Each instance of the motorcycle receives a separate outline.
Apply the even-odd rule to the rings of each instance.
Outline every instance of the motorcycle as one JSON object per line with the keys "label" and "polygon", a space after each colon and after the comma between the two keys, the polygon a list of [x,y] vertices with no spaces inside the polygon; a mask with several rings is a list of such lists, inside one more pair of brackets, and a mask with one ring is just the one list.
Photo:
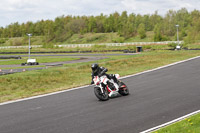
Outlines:
{"label": "motorcycle", "polygon": [[[129,94],[129,90],[127,86],[121,81],[119,79],[119,74],[116,74],[112,77],[114,78],[108,79],[106,75],[104,75],[100,77],[99,76],[95,76],[93,80],[95,85],[94,90],[94,92],[96,96],[99,100],[104,101],[109,100],[109,98],[114,97],[120,94],[120,95],[125,96]],[[112,89],[109,84],[107,83],[112,84]]]}

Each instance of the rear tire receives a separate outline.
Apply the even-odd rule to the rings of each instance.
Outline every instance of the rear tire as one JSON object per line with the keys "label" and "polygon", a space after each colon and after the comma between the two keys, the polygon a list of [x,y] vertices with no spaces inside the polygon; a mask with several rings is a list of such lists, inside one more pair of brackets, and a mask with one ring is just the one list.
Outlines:
{"label": "rear tire", "polygon": [[30,62],[26,65],[32,65],[32,63]]}
{"label": "rear tire", "polygon": [[98,87],[94,87],[94,92],[97,98],[102,101],[106,101],[109,100],[109,96],[107,90],[104,90],[104,92],[102,95],[101,89]]}
{"label": "rear tire", "polygon": [[[127,86],[122,82],[118,83],[120,84],[119,93],[123,96],[129,95],[129,90]],[[124,86],[126,87],[123,87]]]}

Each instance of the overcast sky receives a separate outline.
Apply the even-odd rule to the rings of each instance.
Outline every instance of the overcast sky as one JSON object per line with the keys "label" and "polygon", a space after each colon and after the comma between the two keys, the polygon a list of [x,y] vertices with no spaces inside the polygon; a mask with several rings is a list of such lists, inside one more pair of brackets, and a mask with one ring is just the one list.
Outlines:
{"label": "overcast sky", "polygon": [[157,9],[158,14],[162,15],[166,14],[168,10],[172,9],[174,10],[178,10],[184,7],[189,11],[191,11],[195,9],[200,10],[200,0],[0,0],[0,27],[2,26],[4,27],[12,23],[17,22],[21,23],[29,21],[35,22],[42,19],[45,20],[49,19],[54,20],[56,17],[64,15],[81,15],[79,16],[86,15],[86,16],[93,15],[99,15],[102,13],[108,15],[116,11],[120,13],[125,10],[129,13],[142,14],[153,14]]}

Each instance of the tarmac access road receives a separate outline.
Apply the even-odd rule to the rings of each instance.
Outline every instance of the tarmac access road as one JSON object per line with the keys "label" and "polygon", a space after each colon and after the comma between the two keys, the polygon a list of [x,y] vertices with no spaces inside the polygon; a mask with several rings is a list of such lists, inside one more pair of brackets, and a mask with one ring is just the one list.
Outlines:
{"label": "tarmac access road", "polygon": [[[15,65],[0,65],[0,70],[1,68],[0,75],[8,74],[12,74],[18,72],[28,71],[35,70],[45,69],[50,66],[59,66],[65,64],[79,63],[83,62],[96,61],[107,58],[110,58],[106,56],[114,56],[118,55],[116,56],[127,55],[134,55],[138,53],[130,53],[128,54],[50,54],[36,55],[32,55],[33,57],[36,56],[67,56],[75,58],[79,58],[80,59],[69,61],[57,62],[43,63],[39,63],[39,65],[44,65],[48,67],[42,67],[26,68],[13,69],[11,70],[12,69],[7,70],[3,68],[12,67],[21,67],[21,64]],[[11,55],[13,57],[27,57],[27,55]],[[0,56],[1,57],[10,57],[10,54],[9,56]]]}
{"label": "tarmac access road", "polygon": [[153,71],[122,79],[122,81],[126,83],[130,90],[130,96],[116,97],[104,102],[99,101],[95,96],[93,90],[93,86],[85,87],[52,95],[6,104],[0,104],[0,129],[1,133],[109,133],[137,133],[159,125],[170,121],[200,109],[200,58],[196,58],[196,59]]}

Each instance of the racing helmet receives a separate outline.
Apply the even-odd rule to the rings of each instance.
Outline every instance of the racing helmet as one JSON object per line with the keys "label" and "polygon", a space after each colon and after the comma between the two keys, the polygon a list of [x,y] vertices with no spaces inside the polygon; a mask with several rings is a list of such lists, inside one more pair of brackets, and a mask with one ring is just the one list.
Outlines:
{"label": "racing helmet", "polygon": [[98,71],[99,67],[100,66],[96,63],[95,63],[91,65],[91,68],[94,73],[96,73]]}

